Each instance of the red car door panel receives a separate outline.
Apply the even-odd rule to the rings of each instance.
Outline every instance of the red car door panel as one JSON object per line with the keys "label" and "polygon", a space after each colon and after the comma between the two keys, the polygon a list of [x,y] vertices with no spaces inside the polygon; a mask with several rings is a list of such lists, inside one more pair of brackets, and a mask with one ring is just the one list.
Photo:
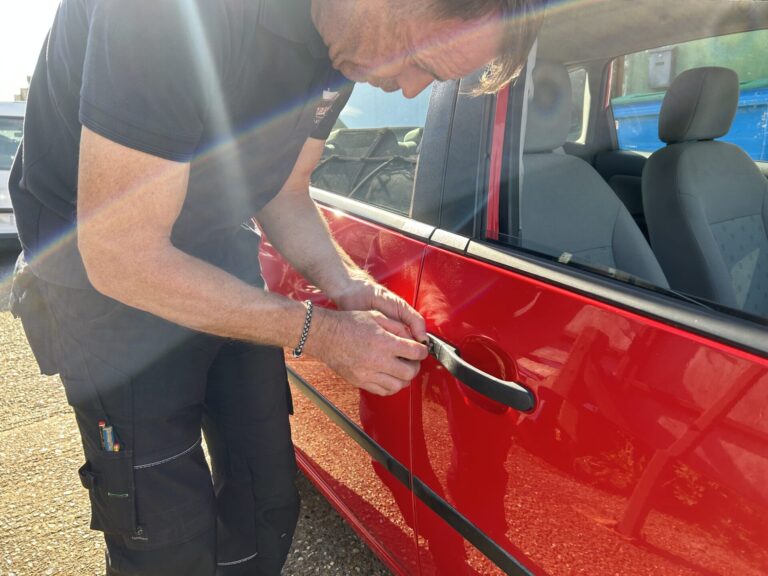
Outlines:
{"label": "red car door panel", "polygon": [[[418,573],[417,554],[408,471],[410,459],[408,428],[410,388],[388,399],[354,389],[320,362],[313,359],[296,360],[289,360],[289,366],[301,379],[293,378],[295,416],[292,422],[294,441],[299,451],[300,463],[342,512],[378,551],[396,573]],[[330,208],[324,208],[323,213],[336,240],[357,264],[394,292],[413,304],[425,246],[424,242]],[[260,256],[263,275],[270,290],[298,300],[311,299],[318,303],[328,304],[324,296],[291,268],[268,243],[264,241]],[[336,424],[317,406],[334,407]],[[360,437],[376,445],[369,455],[361,445]],[[356,428],[357,438],[339,427],[338,423]],[[399,471],[396,476],[392,472],[396,467]]]}
{"label": "red car door panel", "polygon": [[[457,348],[467,362],[500,378],[519,382],[534,393],[537,407],[525,414],[479,396],[430,358],[413,389],[413,473],[465,517],[483,534],[536,574],[762,574],[768,572],[768,509],[765,401],[768,390],[768,360],[750,354],[495,265],[436,247],[427,249],[417,302],[431,332]],[[422,565],[434,567],[429,539],[439,540],[454,530],[417,501],[417,517]],[[458,574],[491,573],[488,561],[469,545],[457,553]]]}

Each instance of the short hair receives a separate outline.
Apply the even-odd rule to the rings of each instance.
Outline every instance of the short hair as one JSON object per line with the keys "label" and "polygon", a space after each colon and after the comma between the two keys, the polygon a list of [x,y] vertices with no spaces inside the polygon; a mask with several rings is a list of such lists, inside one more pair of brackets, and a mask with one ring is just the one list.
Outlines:
{"label": "short hair", "polygon": [[499,13],[504,23],[504,36],[501,55],[489,65],[476,92],[480,94],[493,94],[503,89],[518,77],[525,65],[530,51],[539,32],[548,0],[433,0],[433,4],[441,18],[459,18],[465,20],[471,20],[483,17],[493,13]]}

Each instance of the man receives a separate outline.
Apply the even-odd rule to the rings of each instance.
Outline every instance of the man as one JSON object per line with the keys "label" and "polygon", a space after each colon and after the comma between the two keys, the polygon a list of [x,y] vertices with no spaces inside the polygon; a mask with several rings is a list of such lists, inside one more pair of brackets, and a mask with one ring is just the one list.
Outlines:
{"label": "man", "polygon": [[[108,574],[183,575],[278,574],[287,555],[298,514],[294,457],[288,421],[290,400],[281,348],[318,356],[354,386],[382,396],[397,393],[415,377],[427,352],[424,320],[404,302],[358,270],[334,243],[308,193],[309,177],[321,155],[325,140],[350,91],[340,76],[414,96],[435,80],[457,78],[496,60],[487,81],[492,89],[510,81],[519,68],[532,34],[529,19],[539,0],[63,0],[32,80],[23,148],[13,169],[11,191],[24,253],[17,270],[12,299],[43,372],[60,373],[81,434],[87,463],[78,471],[92,503],[92,528],[105,532]],[[258,240],[241,225],[254,214],[272,243],[301,273],[334,300],[337,311],[315,308],[262,290],[256,257]],[[213,482],[201,450],[201,427],[211,453]]]}

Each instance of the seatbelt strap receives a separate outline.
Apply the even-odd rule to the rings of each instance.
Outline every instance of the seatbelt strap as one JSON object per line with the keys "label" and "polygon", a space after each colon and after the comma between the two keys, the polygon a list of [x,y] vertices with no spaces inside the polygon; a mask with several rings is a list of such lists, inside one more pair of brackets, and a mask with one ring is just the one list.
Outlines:
{"label": "seatbelt strap", "polygon": [[522,114],[520,126],[520,137],[518,151],[518,180],[516,193],[517,197],[517,210],[515,220],[516,226],[512,229],[516,234],[516,245],[521,246],[524,232],[522,223],[523,195],[525,172],[524,163],[523,161],[527,128],[529,104],[534,95],[534,89],[532,75],[537,61],[538,45],[538,37],[534,42],[528,56],[525,74],[524,95],[522,105]]}

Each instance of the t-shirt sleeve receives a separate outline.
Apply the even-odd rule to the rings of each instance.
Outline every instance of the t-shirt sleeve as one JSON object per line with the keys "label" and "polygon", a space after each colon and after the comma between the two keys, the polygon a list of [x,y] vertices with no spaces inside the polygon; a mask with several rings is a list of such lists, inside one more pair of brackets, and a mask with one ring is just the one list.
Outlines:
{"label": "t-shirt sleeve", "polygon": [[93,9],[85,58],[80,102],[80,122],[93,131],[122,145],[173,161],[186,162],[191,160],[199,144],[214,78],[209,77],[219,56],[201,24],[209,15],[201,15],[199,6],[207,3],[182,0],[100,0]]}
{"label": "t-shirt sleeve", "polygon": [[324,141],[328,138],[336,123],[340,115],[350,98],[354,88],[354,83],[349,82],[345,82],[339,89],[335,98],[331,101],[326,100],[325,95],[318,109],[318,113],[325,113],[316,124],[315,128],[311,134],[311,138]]}

